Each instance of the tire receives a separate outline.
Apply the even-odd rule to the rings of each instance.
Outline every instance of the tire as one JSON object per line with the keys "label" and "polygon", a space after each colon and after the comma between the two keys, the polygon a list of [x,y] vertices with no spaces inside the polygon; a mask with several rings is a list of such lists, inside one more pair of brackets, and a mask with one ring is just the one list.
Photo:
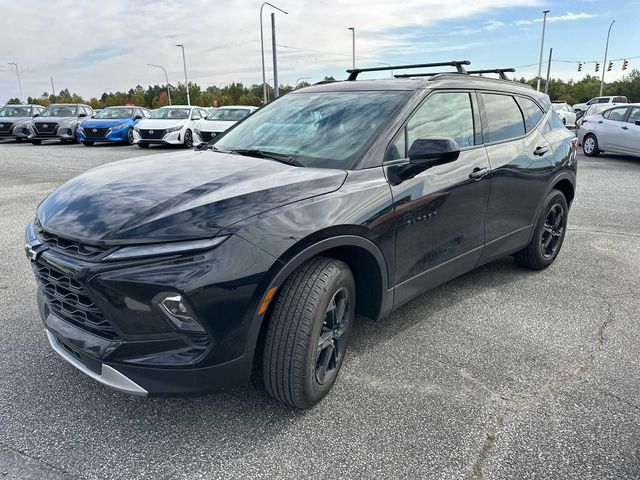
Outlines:
{"label": "tire", "polygon": [[[353,276],[346,263],[330,258],[316,257],[299,267],[283,284],[271,312],[265,338],[262,369],[264,383],[269,394],[284,403],[300,409],[311,408],[325,397],[335,382],[345,355],[355,315],[356,290]],[[338,322],[334,322],[333,311],[341,318]]]}
{"label": "tire", "polygon": [[563,125],[567,126],[566,125],[566,118],[563,118],[562,121]]}
{"label": "tire", "polygon": [[126,142],[128,145],[133,145],[134,141],[134,138],[133,129],[128,129],[127,133],[127,137]]}
{"label": "tire", "polygon": [[184,136],[184,147],[188,149],[192,148],[193,146],[193,135],[191,131],[192,130],[186,130]]}
{"label": "tire", "polygon": [[600,152],[598,142],[596,136],[592,134],[587,134],[584,138],[582,144],[583,152],[586,156],[590,157],[594,157],[598,156]]}
{"label": "tire", "polygon": [[545,269],[553,263],[561,248],[565,236],[569,210],[567,202],[563,194],[558,190],[552,189],[546,199],[545,204],[537,221],[531,241],[525,248],[514,255],[517,262],[524,267],[535,270]]}
{"label": "tire", "polygon": [[16,140],[18,143],[22,143],[23,142],[23,138],[16,138]]}
{"label": "tire", "polygon": [[139,148],[148,148],[149,146],[149,144],[147,143],[139,143],[137,144]]}
{"label": "tire", "polygon": [[31,140],[31,143],[34,145],[40,145],[42,142],[42,140]]}
{"label": "tire", "polygon": [[94,145],[94,142],[92,141],[83,141],[82,144],[86,146],[90,146]]}

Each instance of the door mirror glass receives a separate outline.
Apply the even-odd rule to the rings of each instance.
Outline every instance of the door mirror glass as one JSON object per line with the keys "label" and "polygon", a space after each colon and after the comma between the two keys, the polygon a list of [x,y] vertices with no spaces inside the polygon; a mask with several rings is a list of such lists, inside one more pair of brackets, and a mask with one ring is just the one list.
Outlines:
{"label": "door mirror glass", "polygon": [[82,118],[83,117],[87,117],[87,114],[84,112],[80,112],[78,116],[78,117]]}
{"label": "door mirror glass", "polygon": [[34,113],[33,117],[35,118],[40,116],[40,114],[41,113],[37,112],[35,113]]}
{"label": "door mirror glass", "polygon": [[408,154],[411,164],[427,168],[455,161],[459,157],[460,151],[460,147],[454,139],[445,137],[424,137],[415,140],[411,145]]}
{"label": "door mirror glass", "polygon": [[134,116],[134,120],[140,120],[144,117],[143,116],[139,114]]}

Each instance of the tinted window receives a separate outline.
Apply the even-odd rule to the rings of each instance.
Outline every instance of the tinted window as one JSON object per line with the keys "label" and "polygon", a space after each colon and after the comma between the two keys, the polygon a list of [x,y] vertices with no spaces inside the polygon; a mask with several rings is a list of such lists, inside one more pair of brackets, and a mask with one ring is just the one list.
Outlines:
{"label": "tinted window", "polygon": [[627,121],[631,123],[635,123],[636,121],[640,121],[640,107],[633,107]]}
{"label": "tinted window", "polygon": [[428,136],[453,138],[461,148],[472,146],[474,142],[474,135],[473,116],[470,95],[466,93],[440,93],[432,96],[425,102],[407,124],[407,143],[409,147],[416,139]]}
{"label": "tinted window", "polygon": [[618,107],[620,108],[614,108],[606,111],[601,115],[606,119],[613,121],[623,121],[628,107]]}
{"label": "tinted window", "polygon": [[613,97],[613,103],[625,103],[627,102],[627,98],[623,96]]}
{"label": "tinted window", "polygon": [[[526,126],[527,126],[527,131],[529,131],[535,127],[540,121],[544,115],[544,113],[542,110],[535,102],[528,98],[523,97],[519,97],[520,104],[524,113]],[[566,105],[561,104],[556,110],[566,111]]]}
{"label": "tinted window", "polygon": [[487,94],[482,94],[488,124],[487,141],[490,142],[502,141],[518,137],[524,135],[525,131],[523,116],[513,97],[507,95]]}
{"label": "tinted window", "polygon": [[609,103],[609,98],[607,97],[602,97],[598,99],[597,98],[597,103]]}
{"label": "tinted window", "polygon": [[548,123],[551,130],[562,128],[560,129],[566,129],[566,127],[556,113],[557,112],[551,112],[550,117]]}

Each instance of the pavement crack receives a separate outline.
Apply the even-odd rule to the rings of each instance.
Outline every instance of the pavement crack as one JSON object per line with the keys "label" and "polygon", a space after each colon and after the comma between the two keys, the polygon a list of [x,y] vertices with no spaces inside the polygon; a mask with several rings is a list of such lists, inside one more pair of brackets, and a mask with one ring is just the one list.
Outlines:
{"label": "pavement crack", "polygon": [[40,458],[35,457],[29,454],[23,450],[13,447],[1,441],[0,442],[0,448],[10,451],[16,454],[26,458],[31,461],[45,466],[62,474],[64,474],[66,480],[78,479],[81,478],[73,474],[61,467]]}
{"label": "pavement crack", "polygon": [[628,406],[637,411],[640,411],[640,406],[635,404],[619,395],[616,394],[607,390],[602,390],[602,393],[617,400],[618,401]]}
{"label": "pavement crack", "polygon": [[[606,318],[598,327],[594,346],[591,352],[576,366],[559,374],[546,383],[534,389],[522,391],[509,397],[493,390],[480,380],[476,378],[466,369],[461,368],[457,371],[461,376],[469,381],[476,387],[488,393],[493,400],[503,404],[502,409],[486,432],[484,440],[471,469],[465,476],[465,480],[482,480],[485,466],[498,437],[502,430],[506,420],[511,414],[524,408],[535,398],[556,391],[572,380],[584,375],[592,368],[595,357],[602,349],[606,340],[606,330],[614,320],[613,307],[609,300],[598,292],[594,293],[601,297],[606,306],[607,312]],[[622,398],[610,393],[606,393],[634,408],[640,410],[638,406],[629,402]]]}

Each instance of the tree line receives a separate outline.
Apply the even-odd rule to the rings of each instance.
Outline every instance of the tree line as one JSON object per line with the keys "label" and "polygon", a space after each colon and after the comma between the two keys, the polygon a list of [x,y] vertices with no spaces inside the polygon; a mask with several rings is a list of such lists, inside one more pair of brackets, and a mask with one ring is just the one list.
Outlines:
{"label": "tree line", "polygon": [[[144,87],[139,85],[126,92],[105,92],[98,98],[96,97],[86,100],[64,88],[56,96],[45,92],[38,98],[28,97],[27,103],[46,106],[52,103],[85,103],[95,108],[131,104],[155,109],[169,104],[166,87],[159,85]],[[262,104],[262,84],[247,86],[239,82],[234,82],[223,87],[209,86],[204,89],[197,84],[189,83],[189,94],[192,105],[204,106],[247,105],[258,106]],[[586,101],[599,95],[600,79],[594,76],[589,75],[577,81],[571,80],[551,79],[549,83],[549,95],[553,101],[565,101],[571,105]],[[605,84],[603,95],[622,95],[627,97],[630,102],[640,101],[640,70],[635,69],[619,80]],[[183,83],[171,91],[172,104],[187,104],[186,91]],[[280,93],[285,94],[295,89],[309,86],[309,82],[301,82],[295,86],[285,85],[280,88]],[[537,80],[520,78],[519,82],[535,86]],[[268,98],[273,99],[273,88],[268,85]],[[7,104],[21,104],[19,99],[13,98]],[[334,80],[333,77],[325,77],[325,80]]]}

